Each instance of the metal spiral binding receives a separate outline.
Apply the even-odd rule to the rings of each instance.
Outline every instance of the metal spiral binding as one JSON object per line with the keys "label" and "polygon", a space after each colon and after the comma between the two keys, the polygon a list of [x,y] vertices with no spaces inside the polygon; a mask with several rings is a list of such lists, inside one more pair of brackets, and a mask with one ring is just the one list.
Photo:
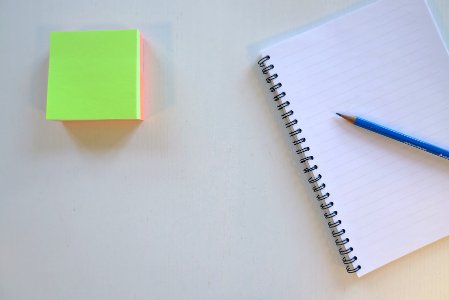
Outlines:
{"label": "metal spiral binding", "polygon": [[350,241],[348,237],[343,237],[346,233],[345,229],[338,230],[338,226],[342,224],[342,220],[334,220],[338,213],[336,210],[331,210],[334,204],[332,201],[328,202],[326,201],[331,195],[323,190],[327,187],[324,183],[318,183],[322,178],[321,173],[315,176],[312,172],[318,169],[318,165],[311,163],[315,158],[311,155],[307,155],[311,148],[302,146],[306,139],[297,137],[303,130],[292,128],[299,123],[294,117],[294,111],[289,109],[290,102],[281,100],[287,96],[285,92],[279,90],[283,84],[279,82],[273,82],[279,76],[275,73],[271,72],[274,68],[274,64],[266,64],[270,59],[269,54],[259,60],[258,63],[261,68],[264,75],[267,75],[266,82],[271,84],[270,92],[274,93],[273,99],[277,104],[277,108],[281,113],[281,117],[284,121],[285,127],[290,130],[289,134],[293,139],[292,144],[299,149],[295,152],[300,156],[299,162],[304,165],[303,172],[312,174],[308,181],[312,186],[313,191],[317,194],[316,199],[321,202],[320,207],[324,212],[325,220],[329,219],[328,226],[331,230],[332,235],[335,239],[335,243],[339,248],[340,255],[343,256],[342,260],[346,267],[347,273],[354,273],[360,270],[362,266],[353,264],[357,261],[357,256],[349,256],[354,251],[353,247],[347,246]]}

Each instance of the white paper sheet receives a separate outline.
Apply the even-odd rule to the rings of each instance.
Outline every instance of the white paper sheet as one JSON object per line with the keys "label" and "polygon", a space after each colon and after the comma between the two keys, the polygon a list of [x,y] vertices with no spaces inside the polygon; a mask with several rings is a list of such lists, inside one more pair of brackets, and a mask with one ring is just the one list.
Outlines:
{"label": "white paper sheet", "polygon": [[382,0],[368,5],[340,18],[264,50],[263,54],[269,54],[274,68],[271,73],[279,76],[275,82],[280,82],[292,109],[309,147],[325,183],[335,210],[350,241],[348,245],[354,248],[353,254],[359,259],[354,263],[363,267],[357,274],[361,276],[385,264],[449,234],[448,214],[449,210],[449,161],[367,131],[351,124],[335,115],[336,112],[356,115],[449,149],[449,58],[424,0]]}

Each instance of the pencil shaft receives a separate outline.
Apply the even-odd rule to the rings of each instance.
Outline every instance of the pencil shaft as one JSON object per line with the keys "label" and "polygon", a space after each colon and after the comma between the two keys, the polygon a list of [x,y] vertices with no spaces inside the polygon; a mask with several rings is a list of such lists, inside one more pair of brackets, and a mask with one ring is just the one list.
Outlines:
{"label": "pencil shaft", "polygon": [[372,122],[359,117],[358,116],[355,120],[354,124],[365,129],[372,131],[379,134],[401,142],[419,149],[441,157],[449,160],[449,151],[440,147],[431,144],[421,140],[412,137],[402,133]]}

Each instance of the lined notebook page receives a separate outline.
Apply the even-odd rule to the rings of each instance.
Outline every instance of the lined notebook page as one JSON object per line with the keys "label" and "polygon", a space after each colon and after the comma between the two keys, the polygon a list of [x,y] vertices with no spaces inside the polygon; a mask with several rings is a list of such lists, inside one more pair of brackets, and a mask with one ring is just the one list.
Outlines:
{"label": "lined notebook page", "polygon": [[362,268],[357,274],[361,276],[391,261],[448,235],[449,187],[449,161],[367,131],[351,124],[335,115],[336,112],[359,116],[449,149],[449,57],[424,0],[380,0],[263,51],[263,55],[270,55],[274,69],[270,72],[279,76],[276,82],[280,82],[293,111],[306,140],[304,146],[308,146],[325,184],[342,225],[358,259],[355,265],[361,264]]}

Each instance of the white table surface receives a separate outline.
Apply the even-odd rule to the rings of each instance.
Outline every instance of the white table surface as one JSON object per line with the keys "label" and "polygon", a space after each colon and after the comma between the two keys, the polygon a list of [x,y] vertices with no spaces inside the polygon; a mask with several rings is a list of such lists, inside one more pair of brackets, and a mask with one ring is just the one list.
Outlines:
{"label": "white table surface", "polygon": [[[279,37],[358,4],[358,0],[226,1],[79,0],[75,1],[43,0],[0,0],[0,92],[2,104],[0,115],[0,299],[383,299],[449,299],[449,237],[359,279],[346,274],[316,204],[310,196],[269,99],[256,66],[257,50]],[[49,31],[140,28],[147,43],[145,66],[148,74],[146,100],[147,119],[143,122],[57,122],[45,120],[45,111],[49,38]],[[444,13],[449,11],[447,0],[437,0]]]}

